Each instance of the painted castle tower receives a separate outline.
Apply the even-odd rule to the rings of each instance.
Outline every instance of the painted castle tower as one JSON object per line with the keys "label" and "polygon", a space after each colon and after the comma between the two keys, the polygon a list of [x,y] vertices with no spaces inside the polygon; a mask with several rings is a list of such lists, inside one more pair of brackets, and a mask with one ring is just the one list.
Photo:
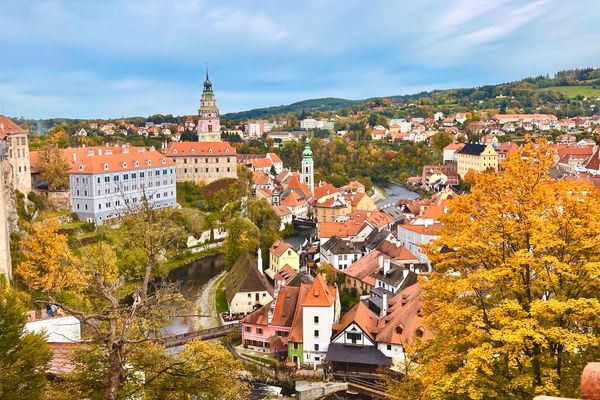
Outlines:
{"label": "painted castle tower", "polygon": [[308,184],[307,185],[314,196],[314,161],[312,157],[312,150],[311,150],[308,137],[307,136],[305,143],[305,147],[303,153],[303,158],[301,164],[301,177],[302,183]]}
{"label": "painted castle tower", "polygon": [[220,116],[211,82],[208,75],[208,69],[206,69],[206,77],[201,98],[200,107],[198,111],[199,117],[197,128],[198,138],[198,142],[214,142],[221,141],[220,124]]}

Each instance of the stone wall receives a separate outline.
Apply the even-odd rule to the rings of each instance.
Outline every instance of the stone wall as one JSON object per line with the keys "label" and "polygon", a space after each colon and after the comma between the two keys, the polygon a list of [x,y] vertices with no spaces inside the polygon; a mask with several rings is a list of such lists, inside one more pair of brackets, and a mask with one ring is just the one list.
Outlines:
{"label": "stone wall", "polygon": [[34,191],[39,195],[45,198],[50,206],[54,209],[61,211],[72,211],[72,206],[70,194],[70,191],[55,191],[43,190],[35,189]]}

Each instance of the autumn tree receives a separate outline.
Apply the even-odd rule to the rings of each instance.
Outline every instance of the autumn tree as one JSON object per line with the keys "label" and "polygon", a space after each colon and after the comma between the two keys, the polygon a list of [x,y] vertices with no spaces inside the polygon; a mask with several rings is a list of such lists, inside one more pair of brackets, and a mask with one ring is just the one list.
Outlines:
{"label": "autumn tree", "polygon": [[[76,373],[65,378],[70,382],[66,389],[71,397],[114,400],[122,398],[133,398],[139,394],[147,394],[153,382],[174,371],[200,364],[197,358],[172,358],[165,348],[151,342],[172,319],[188,310],[176,285],[164,279],[164,266],[177,250],[174,246],[183,231],[169,218],[168,211],[152,209],[147,202],[143,201],[140,209],[130,209],[131,213],[120,217],[118,226],[98,229],[97,234],[106,240],[76,250],[71,257],[51,258],[52,263],[72,265],[80,272],[80,287],[85,289],[76,294],[82,299],[81,306],[61,300],[48,290],[48,302],[79,319],[88,333],[85,348],[76,356],[76,362],[83,373]],[[36,263],[37,268],[26,268],[31,282],[56,282],[61,275],[61,268],[48,269],[40,262]],[[48,243],[30,249],[30,260],[41,260],[47,249]],[[214,388],[210,390],[227,392],[228,388]],[[209,369],[205,376],[215,373],[214,369]],[[179,385],[183,386],[185,382],[181,376]]]}
{"label": "autumn tree", "polygon": [[42,334],[25,332],[26,317],[24,311],[17,300],[17,296],[0,281],[0,398],[6,400],[30,399],[34,400],[44,398],[46,383],[46,373],[51,357],[51,352]]}
{"label": "autumn tree", "polygon": [[56,145],[50,145],[41,150],[41,162],[42,172],[41,176],[44,181],[46,181],[50,190],[56,190],[68,188],[69,184],[69,176],[68,174],[70,167],[69,165],[63,157],[59,149]]}
{"label": "autumn tree", "polygon": [[583,368],[587,362],[600,358],[600,194],[590,186],[566,181],[553,181],[547,172],[552,165],[552,153],[543,142],[525,144],[524,149],[504,162],[503,175],[481,174],[470,192],[451,201],[440,239],[426,248],[435,270],[423,286],[425,296],[423,310],[426,325],[435,332],[434,338],[417,345],[412,353],[419,365],[409,381],[414,385],[417,379],[424,399],[481,399],[504,398],[530,399],[539,394],[578,397],[578,383]]}
{"label": "autumn tree", "polygon": [[81,273],[72,262],[71,255],[66,236],[58,232],[58,221],[54,219],[47,219],[42,222],[36,222],[29,225],[26,233],[20,242],[22,261],[17,265],[15,273],[22,278],[32,290],[54,295],[64,290],[71,290],[78,291],[84,288],[84,282]]}

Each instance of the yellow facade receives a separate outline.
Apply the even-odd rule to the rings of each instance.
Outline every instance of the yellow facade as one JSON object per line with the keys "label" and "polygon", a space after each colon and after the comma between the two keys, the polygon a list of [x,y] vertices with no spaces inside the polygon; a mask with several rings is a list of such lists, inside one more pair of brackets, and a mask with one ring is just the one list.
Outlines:
{"label": "yellow facade", "polygon": [[479,173],[489,170],[498,171],[498,154],[494,149],[490,143],[485,148],[479,155],[465,154],[458,152],[455,154],[457,165],[457,172],[463,180],[469,169]]}
{"label": "yellow facade", "polygon": [[270,269],[275,273],[279,271],[287,264],[296,271],[299,271],[299,267],[300,259],[299,255],[292,247],[282,243],[278,246],[285,246],[287,247],[283,252],[276,248],[271,247],[270,252]]}

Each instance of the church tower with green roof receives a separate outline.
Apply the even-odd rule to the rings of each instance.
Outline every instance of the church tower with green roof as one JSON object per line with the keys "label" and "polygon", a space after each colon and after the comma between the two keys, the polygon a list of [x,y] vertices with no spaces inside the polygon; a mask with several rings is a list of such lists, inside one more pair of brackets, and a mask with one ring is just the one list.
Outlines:
{"label": "church tower with green roof", "polygon": [[201,96],[200,107],[198,111],[199,117],[197,128],[198,138],[198,142],[214,142],[221,141],[220,124],[220,116],[217,104],[216,99],[208,73],[208,69],[206,67],[206,78],[205,78],[203,91]]}
{"label": "church tower with green roof", "polygon": [[303,158],[301,164],[301,182],[307,184],[312,194],[314,195],[314,161],[312,157],[312,151],[309,143],[309,139],[307,136],[305,143],[305,147],[303,153]]}

